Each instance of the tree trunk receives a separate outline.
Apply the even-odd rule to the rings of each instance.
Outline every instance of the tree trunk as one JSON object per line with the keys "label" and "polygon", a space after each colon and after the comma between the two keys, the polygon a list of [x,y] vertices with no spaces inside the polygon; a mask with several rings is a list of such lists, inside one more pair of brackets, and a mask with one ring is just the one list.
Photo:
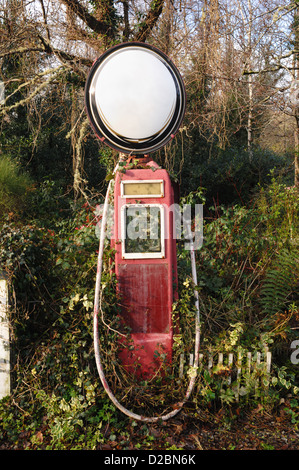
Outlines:
{"label": "tree trunk", "polygon": [[[249,157],[249,161],[251,161],[253,156],[252,143],[252,128],[253,106],[253,85],[252,76],[253,75],[249,74],[248,81],[249,106],[248,113],[248,118],[247,141],[248,151]],[[252,13],[252,7],[251,0],[248,0],[249,17],[248,32],[248,69],[251,70],[252,56],[252,20],[253,16]]]}
{"label": "tree trunk", "polygon": [[253,154],[252,143],[252,127],[253,107],[253,89],[252,76],[250,73],[248,80],[249,103],[248,117],[247,138],[248,153],[249,155],[249,161],[252,161]]}
{"label": "tree trunk", "polygon": [[297,110],[296,113],[296,127],[294,133],[294,141],[295,145],[294,154],[294,185],[299,187],[299,162],[298,158],[299,150],[299,110]]}
{"label": "tree trunk", "polygon": [[[299,147],[299,110],[298,105],[295,110],[296,126],[294,134],[294,142],[295,146],[294,153],[294,185],[299,187],[299,163],[298,159]],[[294,48],[296,52],[294,54],[294,75],[298,80],[298,76],[299,72],[298,70],[299,62],[298,50],[299,44],[299,7],[297,7],[294,14],[294,21],[293,25],[294,35]]]}

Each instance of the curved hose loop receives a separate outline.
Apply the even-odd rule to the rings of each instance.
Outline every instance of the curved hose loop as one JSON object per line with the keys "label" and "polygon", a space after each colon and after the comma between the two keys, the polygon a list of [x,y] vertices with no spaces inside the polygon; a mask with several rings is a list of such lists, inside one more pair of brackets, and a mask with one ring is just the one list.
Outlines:
{"label": "curved hose loop", "polygon": [[[177,407],[172,411],[167,414],[150,417],[143,416],[135,413],[124,407],[115,397],[110,388],[105,376],[100,355],[98,327],[98,317],[101,280],[103,261],[104,244],[105,240],[107,218],[108,202],[111,189],[111,181],[110,179],[105,198],[101,227],[100,236],[98,259],[95,291],[94,312],[93,324],[94,344],[95,357],[98,373],[104,388],[109,397],[115,406],[126,415],[135,420],[150,423],[156,422],[160,420],[165,421],[173,417],[180,412],[185,403],[188,401],[194,386],[197,374],[200,339],[200,321],[199,306],[198,291],[194,289],[196,312],[195,352],[193,365],[194,371],[191,376],[185,396],[182,402],[177,403]],[[192,275],[194,286],[197,286],[197,279],[194,247],[189,225],[187,224],[189,232],[188,237],[190,240],[190,253],[192,268]],[[119,162],[115,168],[113,174],[117,173]]]}

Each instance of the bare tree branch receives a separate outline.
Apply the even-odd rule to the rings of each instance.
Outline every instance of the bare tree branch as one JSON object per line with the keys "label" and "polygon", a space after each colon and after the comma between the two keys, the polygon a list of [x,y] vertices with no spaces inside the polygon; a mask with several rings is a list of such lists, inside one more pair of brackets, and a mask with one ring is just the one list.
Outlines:
{"label": "bare tree branch", "polygon": [[149,11],[148,12],[146,18],[142,23],[138,31],[135,35],[134,40],[142,42],[144,42],[151,31],[157,22],[163,10],[164,4],[164,0],[152,0]]}
{"label": "bare tree branch", "polygon": [[[65,71],[65,67],[61,65],[54,69],[48,69],[41,73],[31,80],[25,83],[23,83],[10,95],[6,98],[2,106],[0,111],[0,115],[4,115],[10,111],[24,105],[29,102],[46,87],[52,82],[54,78]],[[49,75],[47,79],[39,84],[31,93],[29,93],[27,97],[10,106],[5,106],[6,101],[8,101],[10,97],[15,94],[23,88],[29,85],[33,85],[39,78]]]}
{"label": "bare tree branch", "polygon": [[2,58],[15,54],[22,54],[28,52],[47,52],[44,47],[33,47],[27,46],[29,47],[24,46],[26,47],[21,47],[3,52],[0,53],[0,58]]}
{"label": "bare tree branch", "polygon": [[47,34],[48,41],[50,42],[51,38],[50,40],[50,31],[48,26],[46,13],[43,0],[39,0],[42,8],[42,10],[44,22],[45,27]]}
{"label": "bare tree branch", "polygon": [[98,20],[86,10],[81,3],[77,0],[59,0],[63,3],[71,10],[90,28],[95,32],[99,34],[102,34],[110,36],[112,35],[111,27],[104,22]]}
{"label": "bare tree branch", "polygon": [[40,37],[43,43],[43,47],[33,47],[27,46],[21,47],[0,53],[0,58],[7,57],[16,54],[23,54],[29,52],[37,52],[56,55],[60,60],[68,62],[73,62],[80,63],[85,66],[90,67],[92,64],[92,60],[87,59],[83,57],[78,56],[68,53],[56,48],[53,48],[50,44],[45,42],[44,38]]}

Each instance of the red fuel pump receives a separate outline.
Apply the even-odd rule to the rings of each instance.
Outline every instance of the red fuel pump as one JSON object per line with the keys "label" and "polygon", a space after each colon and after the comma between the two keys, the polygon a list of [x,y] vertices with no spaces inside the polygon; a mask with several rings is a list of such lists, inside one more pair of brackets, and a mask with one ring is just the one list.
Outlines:
{"label": "red fuel pump", "polygon": [[177,278],[176,242],[173,232],[173,219],[174,191],[167,171],[158,167],[154,161],[150,160],[140,169],[128,169],[123,173],[117,173],[115,181],[114,196],[115,236],[115,271],[123,304],[122,315],[122,322],[128,328],[132,342],[131,346],[124,344],[120,353],[120,359],[130,372],[144,378],[150,378],[166,365],[171,365],[173,332],[172,317],[172,306],[176,294]]}
{"label": "red fuel pump", "polygon": [[[85,102],[87,115],[98,139],[123,155],[128,153],[128,162],[134,156],[143,162],[141,167],[128,165],[125,171],[120,171],[120,162],[116,165],[114,191],[114,226],[115,268],[119,292],[123,303],[121,321],[130,334],[130,344],[122,342],[119,356],[125,368],[138,377],[151,378],[158,372],[171,364],[173,335],[172,304],[176,296],[177,278],[176,244],[173,219],[174,191],[167,171],[159,167],[148,155],[164,146],[174,137],[180,126],[184,115],[186,98],[183,81],[176,67],[164,53],[149,44],[131,42],[119,44],[108,50],[95,61],[88,75],[85,88]],[[102,383],[112,402],[123,412],[132,418],[148,422],[155,422],[160,419],[165,420],[177,414],[192,391],[196,375],[192,374],[184,400],[175,406],[173,411],[165,415],[147,418],[129,411],[118,402],[106,380],[100,355],[98,325],[99,302],[104,245],[111,182],[110,180],[104,203],[98,260],[94,310],[94,345],[97,368]],[[199,312],[196,325],[194,370],[197,370],[199,341]],[[194,249],[191,240],[190,249],[193,282],[196,286]]]}

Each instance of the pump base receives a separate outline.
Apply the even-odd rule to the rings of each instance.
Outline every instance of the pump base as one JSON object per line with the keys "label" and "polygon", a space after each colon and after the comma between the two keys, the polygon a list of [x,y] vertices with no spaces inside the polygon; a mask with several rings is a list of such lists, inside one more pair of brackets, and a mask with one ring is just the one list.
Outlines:
{"label": "pump base", "polygon": [[150,380],[155,376],[160,377],[165,375],[167,367],[171,366],[172,356],[172,334],[154,333],[148,334],[136,333],[130,335],[130,340],[126,340],[124,345],[123,343],[119,355],[122,365],[127,372],[141,379]]}

